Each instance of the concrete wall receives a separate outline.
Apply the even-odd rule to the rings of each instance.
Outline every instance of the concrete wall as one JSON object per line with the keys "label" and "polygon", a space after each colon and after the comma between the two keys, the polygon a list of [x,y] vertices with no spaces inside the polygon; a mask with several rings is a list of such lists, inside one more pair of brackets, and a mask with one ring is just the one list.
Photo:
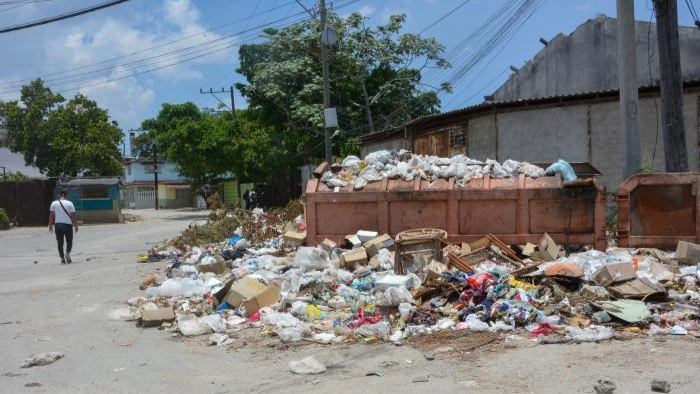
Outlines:
{"label": "concrete wall", "polygon": [[[468,138],[468,156],[477,159],[494,158],[501,162],[510,159],[532,162],[551,162],[561,159],[571,162],[589,162],[604,175],[600,180],[609,191],[615,190],[623,180],[623,158],[620,154],[622,142],[619,133],[619,109],[617,100],[598,102],[588,102],[556,107],[541,107],[531,106],[523,110],[500,111],[495,115],[491,113],[478,114],[469,119]],[[664,158],[663,131],[661,127],[661,109],[656,96],[640,96],[640,132],[642,169],[646,171],[665,172]],[[684,117],[686,129],[686,140],[690,171],[700,171],[698,164],[698,143],[700,108],[700,92],[684,94]]]}
{"label": "concrete wall", "polygon": [[[618,89],[617,48],[617,19],[603,16],[583,23],[569,36],[560,34],[555,37],[538,53],[515,73],[493,94],[495,101],[507,101],[537,97],[546,97],[613,89]],[[638,82],[640,86],[658,84],[659,74],[656,26],[647,22],[636,22],[636,50]],[[700,79],[700,28],[680,26],[679,33],[682,75],[685,80]]]}
{"label": "concrete wall", "polygon": [[467,156],[477,160],[485,160],[491,158],[495,159],[497,156],[497,134],[495,133],[496,127],[496,117],[494,113],[489,113],[482,116],[469,119],[467,130]]}
{"label": "concrete wall", "polygon": [[361,155],[363,158],[369,153],[381,150],[392,150],[411,149],[407,143],[403,138],[403,132],[396,138],[386,139],[378,141],[371,141],[362,145],[361,150]]}
{"label": "concrete wall", "polygon": [[499,150],[498,160],[502,162],[507,159],[522,160],[533,162],[551,162],[561,159],[573,162],[588,161],[587,106],[566,106],[524,111],[517,111],[498,114],[498,132]]}

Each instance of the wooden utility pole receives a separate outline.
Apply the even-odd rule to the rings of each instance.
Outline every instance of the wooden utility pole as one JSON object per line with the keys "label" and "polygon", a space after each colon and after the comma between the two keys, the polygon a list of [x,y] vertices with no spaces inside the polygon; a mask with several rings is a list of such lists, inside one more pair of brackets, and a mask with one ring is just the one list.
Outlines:
{"label": "wooden utility pole", "polygon": [[621,136],[623,141],[624,173],[625,177],[629,177],[641,168],[641,161],[638,110],[639,104],[636,55],[636,39],[634,15],[634,2],[629,0],[617,0],[617,46],[618,76]]}
{"label": "wooden utility pole", "polygon": [[688,172],[688,161],[683,114],[683,91],[680,56],[677,8],[677,0],[653,0],[656,15],[659,57],[662,117],[662,123],[664,140],[665,172]]}

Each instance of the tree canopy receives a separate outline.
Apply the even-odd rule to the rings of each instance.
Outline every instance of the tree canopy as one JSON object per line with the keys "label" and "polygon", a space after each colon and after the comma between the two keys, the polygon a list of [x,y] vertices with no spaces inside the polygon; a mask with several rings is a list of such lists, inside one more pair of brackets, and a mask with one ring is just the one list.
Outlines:
{"label": "tree canopy", "polygon": [[0,117],[8,132],[11,150],[24,155],[26,165],[32,165],[48,176],[58,176],[63,174],[73,177],[77,175],[92,176],[113,176],[122,174],[121,154],[119,148],[123,135],[116,122],[110,121],[107,111],[98,107],[96,103],[80,93],[69,101],[46,86],[40,78],[22,87],[20,101],[0,102]]}
{"label": "tree canopy", "polygon": [[[406,15],[393,15],[387,24],[374,27],[367,27],[367,18],[359,14],[353,14],[344,19],[329,13],[329,25],[333,27],[340,44],[330,55],[331,103],[337,109],[341,133],[335,143],[337,155],[350,137],[398,126],[417,117],[438,112],[439,108],[438,90],[450,91],[450,86],[446,83],[437,88],[426,89],[421,82],[421,71],[427,67],[446,68],[450,66],[440,55],[444,48],[434,39],[401,32]],[[309,20],[281,29],[265,29],[266,39],[263,43],[242,45],[239,52],[240,66],[236,71],[246,77],[248,84],[236,84],[247,100],[250,107],[259,111],[262,120],[282,134],[293,135],[290,139],[294,144],[285,148],[301,157],[311,154],[321,156],[324,124],[323,113],[323,85],[320,56],[320,28],[318,20]],[[355,139],[350,145],[357,146]]]}

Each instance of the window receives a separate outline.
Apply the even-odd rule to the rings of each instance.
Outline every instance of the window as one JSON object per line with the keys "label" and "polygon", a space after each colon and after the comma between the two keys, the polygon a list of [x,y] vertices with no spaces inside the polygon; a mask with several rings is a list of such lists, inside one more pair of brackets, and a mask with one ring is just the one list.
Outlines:
{"label": "window", "polygon": [[132,168],[131,164],[130,164],[126,166],[127,174],[128,175],[132,175]]}
{"label": "window", "polygon": [[104,199],[108,198],[108,192],[106,188],[85,188],[81,190],[81,199]]}
{"label": "window", "polygon": [[449,133],[450,143],[450,148],[457,147],[461,147],[466,146],[466,132],[464,126],[457,126],[450,129]]}
{"label": "window", "polygon": [[176,189],[176,199],[186,199],[190,197],[190,190],[188,189]]}
{"label": "window", "polygon": [[147,174],[154,174],[155,172],[155,168],[153,164],[147,164],[149,165],[144,165],[144,173]]}

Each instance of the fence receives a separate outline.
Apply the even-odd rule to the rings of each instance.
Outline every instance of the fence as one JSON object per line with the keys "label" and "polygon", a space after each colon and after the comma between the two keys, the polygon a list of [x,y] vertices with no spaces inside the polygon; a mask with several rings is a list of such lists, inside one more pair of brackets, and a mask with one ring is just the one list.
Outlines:
{"label": "fence", "polygon": [[45,180],[37,180],[15,181],[0,182],[0,206],[6,210],[12,222],[18,225],[46,225],[48,221],[49,206],[53,198],[53,193],[56,186],[56,179],[47,179]]}

